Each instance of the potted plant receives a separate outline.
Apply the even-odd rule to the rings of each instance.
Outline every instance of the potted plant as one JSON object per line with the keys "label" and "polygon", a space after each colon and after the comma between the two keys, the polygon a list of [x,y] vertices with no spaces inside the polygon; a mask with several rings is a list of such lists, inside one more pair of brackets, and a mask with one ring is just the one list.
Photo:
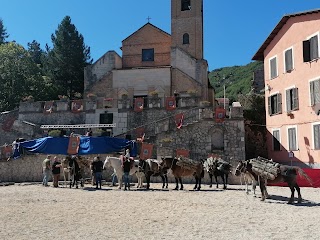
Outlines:
{"label": "potted plant", "polygon": [[187,89],[187,93],[191,96],[195,96],[197,94],[197,90],[193,89],[189,89],[188,91]]}
{"label": "potted plant", "polygon": [[152,91],[148,93],[150,94],[149,95],[153,98],[157,98],[158,96],[158,92],[156,91]]}
{"label": "potted plant", "polygon": [[209,107],[211,103],[208,101],[200,101],[200,107]]}
{"label": "potted plant", "polygon": [[31,95],[27,96],[26,96],[22,98],[22,101],[25,102],[33,102],[34,100],[33,96]]}
{"label": "potted plant", "polygon": [[123,93],[121,97],[121,98],[125,100],[126,99],[128,99],[128,94],[127,93]]}
{"label": "potted plant", "polygon": [[62,101],[67,101],[68,100],[68,96],[64,95],[58,95],[59,99]]}

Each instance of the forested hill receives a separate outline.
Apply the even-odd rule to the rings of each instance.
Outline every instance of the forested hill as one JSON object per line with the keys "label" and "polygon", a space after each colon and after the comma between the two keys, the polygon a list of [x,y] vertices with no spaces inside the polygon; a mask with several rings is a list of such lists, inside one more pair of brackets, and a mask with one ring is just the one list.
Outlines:
{"label": "forested hill", "polygon": [[209,79],[211,84],[214,88],[216,93],[216,98],[220,98],[224,96],[224,84],[226,91],[226,98],[230,98],[230,102],[237,101],[239,94],[246,94],[250,92],[252,84],[253,76],[253,71],[263,68],[263,62],[253,62],[244,66],[240,66],[226,67],[213,70],[209,74]]}

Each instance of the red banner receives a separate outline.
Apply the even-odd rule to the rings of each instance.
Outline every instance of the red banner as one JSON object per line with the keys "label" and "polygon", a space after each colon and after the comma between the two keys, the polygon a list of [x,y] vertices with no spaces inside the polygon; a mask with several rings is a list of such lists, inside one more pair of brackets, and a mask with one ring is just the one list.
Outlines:
{"label": "red banner", "polygon": [[176,149],[176,156],[179,157],[177,156],[189,157],[189,155],[190,151],[185,149]]}
{"label": "red banner", "polygon": [[69,138],[68,151],[67,151],[69,155],[74,155],[78,154],[78,152],[80,141],[80,137],[78,137],[70,136]]}
{"label": "red banner", "polygon": [[144,99],[142,98],[135,98],[134,109],[135,112],[139,112],[143,111],[144,105]]}
{"label": "red banner", "polygon": [[83,104],[82,100],[73,100],[71,103],[71,110],[73,113],[77,113],[83,111]]}
{"label": "red banner", "polygon": [[44,105],[44,112],[45,114],[49,114],[53,112],[54,105],[54,101],[46,101]]}
{"label": "red banner", "polygon": [[142,142],[140,157],[140,159],[144,160],[148,159],[152,157],[153,146],[154,146],[153,144],[143,143]]}
{"label": "red banner", "polygon": [[12,147],[13,146],[10,145],[2,147],[1,152],[2,158],[8,159],[9,158],[12,156]]}
{"label": "red banner", "polygon": [[135,133],[136,135],[137,141],[142,142],[143,142],[145,134],[145,132],[144,134],[145,130],[144,127],[140,127],[140,128],[135,129]]}
{"label": "red banner", "polygon": [[175,122],[178,129],[180,129],[182,127],[184,118],[184,114],[182,113],[178,113],[180,114],[176,114],[175,117]]}
{"label": "red banner", "polygon": [[4,131],[8,131],[8,133],[11,129],[16,119],[15,117],[10,116],[8,117],[4,120],[2,124],[2,128]]}
{"label": "red banner", "polygon": [[176,102],[175,97],[166,97],[166,110],[174,110],[176,107]]}
{"label": "red banner", "polygon": [[217,108],[215,111],[215,121],[218,123],[220,123],[224,121],[225,117],[225,113],[226,113],[225,109],[221,108]]}

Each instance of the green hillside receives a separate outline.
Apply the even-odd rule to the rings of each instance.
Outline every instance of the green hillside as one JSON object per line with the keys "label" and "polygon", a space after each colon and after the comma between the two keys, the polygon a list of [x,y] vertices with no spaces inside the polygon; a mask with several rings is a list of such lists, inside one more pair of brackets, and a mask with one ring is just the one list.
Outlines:
{"label": "green hillside", "polygon": [[253,78],[253,73],[255,70],[263,68],[263,62],[253,62],[244,66],[240,66],[226,67],[214,70],[209,73],[209,79],[211,84],[214,88],[216,93],[216,98],[222,98],[224,95],[224,84],[226,91],[226,98],[229,98],[231,102],[238,100],[238,94],[246,94],[250,92]]}

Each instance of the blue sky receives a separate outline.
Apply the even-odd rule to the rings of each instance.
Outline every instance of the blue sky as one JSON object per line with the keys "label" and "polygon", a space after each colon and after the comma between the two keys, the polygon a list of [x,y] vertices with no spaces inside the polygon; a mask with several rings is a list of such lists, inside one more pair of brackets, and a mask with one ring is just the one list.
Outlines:
{"label": "blue sky", "polygon": [[[40,43],[43,49],[47,42],[51,47],[51,34],[55,32],[59,24],[65,16],[69,15],[80,33],[84,36],[85,44],[91,47],[91,56],[95,61],[103,54],[109,50],[114,50],[120,54],[121,41],[145,24],[149,15],[150,23],[171,34],[171,5],[170,0],[92,0],[88,1],[82,0],[55,0],[51,1],[41,0],[0,0],[0,15],[9,35],[9,40],[13,40],[27,48],[27,42],[35,40]],[[204,0],[204,57],[208,60],[209,70],[236,65],[240,66],[248,64],[255,53],[283,16],[288,14],[320,8],[320,0],[270,0],[266,1],[248,0]]]}

